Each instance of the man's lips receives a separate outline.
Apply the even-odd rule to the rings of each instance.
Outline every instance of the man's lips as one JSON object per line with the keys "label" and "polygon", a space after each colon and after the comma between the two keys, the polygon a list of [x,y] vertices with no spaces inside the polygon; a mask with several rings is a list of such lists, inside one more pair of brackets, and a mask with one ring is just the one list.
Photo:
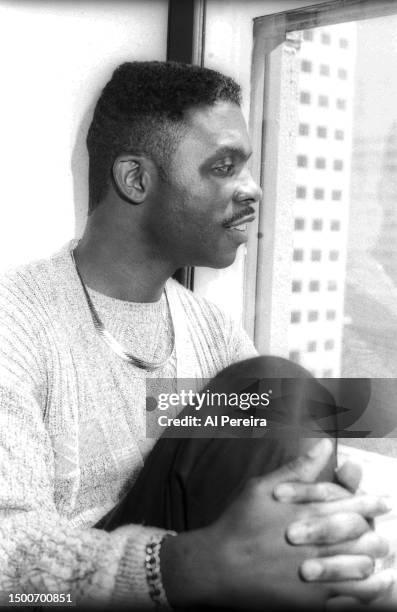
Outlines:
{"label": "man's lips", "polygon": [[227,229],[235,229],[239,231],[245,231],[246,229],[246,225],[251,222],[256,218],[255,215],[248,215],[250,216],[245,216],[231,223],[227,223],[223,226]]}

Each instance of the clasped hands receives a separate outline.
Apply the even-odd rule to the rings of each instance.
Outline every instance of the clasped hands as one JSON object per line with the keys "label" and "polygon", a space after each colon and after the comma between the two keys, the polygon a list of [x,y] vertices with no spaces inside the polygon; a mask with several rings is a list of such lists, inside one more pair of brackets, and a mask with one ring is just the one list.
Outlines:
{"label": "clasped hands", "polygon": [[[352,464],[346,464],[337,474],[338,483],[314,482],[329,461],[332,451],[331,441],[324,439],[314,445],[307,453],[271,474],[251,479],[239,495],[218,520],[208,527],[181,534],[174,538],[169,538],[162,554],[162,572],[167,594],[171,604],[176,606],[203,605],[249,610],[282,605],[319,609],[328,599],[338,596],[350,597],[363,602],[375,601],[387,593],[393,583],[393,571],[385,570],[374,573],[375,560],[388,554],[388,543],[373,531],[373,519],[389,510],[387,502],[379,497],[356,493],[360,479],[360,470]],[[179,586],[172,575],[177,570]]]}

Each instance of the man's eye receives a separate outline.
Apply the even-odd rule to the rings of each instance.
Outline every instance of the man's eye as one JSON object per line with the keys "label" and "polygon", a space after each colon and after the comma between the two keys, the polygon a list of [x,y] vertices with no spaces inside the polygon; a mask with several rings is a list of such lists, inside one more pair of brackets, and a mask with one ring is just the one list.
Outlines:
{"label": "man's eye", "polygon": [[217,166],[214,169],[214,170],[217,174],[222,176],[226,176],[232,173],[234,166],[233,164],[223,164],[225,165]]}

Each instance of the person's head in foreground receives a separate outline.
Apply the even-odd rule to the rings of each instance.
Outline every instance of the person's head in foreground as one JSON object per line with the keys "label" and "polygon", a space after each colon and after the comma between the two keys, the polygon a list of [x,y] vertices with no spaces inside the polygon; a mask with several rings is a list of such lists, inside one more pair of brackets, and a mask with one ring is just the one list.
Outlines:
{"label": "person's head in foreground", "polygon": [[247,166],[251,150],[245,122],[240,109],[241,97],[240,87],[232,79],[212,70],[171,62],[127,62],[118,67],[103,90],[97,103],[87,139],[90,166],[89,179],[89,224],[106,227],[108,235],[117,235],[119,242],[139,249],[141,257],[161,264],[171,275],[176,268],[187,265],[221,268],[230,265],[235,259],[237,248],[247,240],[247,222],[254,218],[254,206],[260,198],[260,189],[253,180]]}

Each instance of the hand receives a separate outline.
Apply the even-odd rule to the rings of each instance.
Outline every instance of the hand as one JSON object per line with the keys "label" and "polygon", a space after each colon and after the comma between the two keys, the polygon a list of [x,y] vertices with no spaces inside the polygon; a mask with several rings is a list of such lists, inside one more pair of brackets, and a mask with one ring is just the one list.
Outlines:
{"label": "hand", "polygon": [[[320,547],[337,546],[349,540],[356,542],[371,530],[363,515],[375,516],[385,511],[377,498],[351,502],[348,492],[342,494],[349,503],[342,513],[335,513],[335,506],[322,504],[280,503],[274,498],[273,491],[278,483],[296,480],[312,483],[328,462],[332,449],[329,441],[323,441],[303,456],[270,475],[250,480],[239,496],[214,524],[204,529],[181,534],[175,538],[168,538],[163,544],[161,558],[163,580],[170,603],[175,607],[199,604],[247,609],[258,609],[270,603],[296,606],[300,604],[305,606],[322,604],[333,593],[335,574],[346,579],[346,575],[362,576],[372,571],[372,561],[360,550],[351,563],[337,557],[321,558],[322,568],[321,580],[316,582],[303,582],[298,571],[309,559],[318,560]],[[286,538],[294,539],[291,525],[300,517],[305,521],[310,520],[310,542],[293,546]],[[366,546],[372,548],[367,538]]]}
{"label": "hand", "polygon": [[[293,482],[280,484],[275,488],[274,495],[280,501],[291,503],[306,504],[300,516],[308,515],[309,525],[303,520],[288,527],[287,537],[292,544],[309,544],[314,541],[320,544],[324,541],[317,551],[318,558],[304,562],[301,567],[301,576],[307,580],[323,581],[331,597],[341,595],[355,598],[365,602],[371,601],[381,596],[391,587],[393,580],[393,573],[388,570],[372,576],[375,560],[388,555],[388,543],[371,529],[374,517],[391,509],[384,499],[360,494],[354,495],[350,492],[357,491],[361,478],[361,469],[355,464],[348,461],[336,473],[336,477],[341,486],[330,482],[312,483]],[[319,516],[332,515],[334,526],[333,534],[321,534],[321,524],[317,524],[317,531],[305,530],[305,526],[310,527],[312,511]],[[301,537],[296,539],[290,537],[294,528],[301,526]],[[357,517],[353,520],[352,512],[360,515],[367,520],[367,524]],[[349,532],[350,537],[343,540],[344,531]],[[354,529],[358,530],[355,538],[351,539],[354,534]],[[329,537],[329,541],[324,540]]]}

